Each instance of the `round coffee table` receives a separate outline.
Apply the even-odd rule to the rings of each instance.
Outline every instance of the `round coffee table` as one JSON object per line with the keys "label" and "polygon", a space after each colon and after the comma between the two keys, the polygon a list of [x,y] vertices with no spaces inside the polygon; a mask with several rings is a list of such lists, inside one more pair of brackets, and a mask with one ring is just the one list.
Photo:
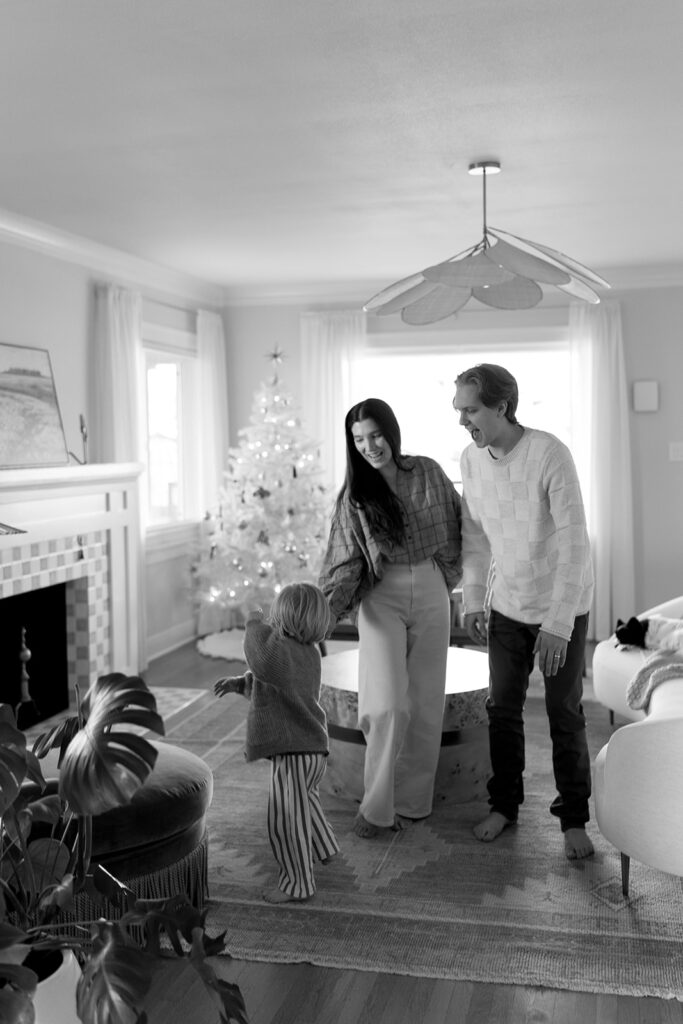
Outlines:
{"label": "round coffee table", "polygon": [[[435,803],[445,801],[459,803],[487,798],[486,783],[491,774],[488,744],[488,725],[485,704],[488,691],[489,672],[487,652],[468,648],[450,647],[448,652],[442,739],[435,785]],[[358,725],[358,648],[322,658],[321,703],[326,712],[330,739],[330,752],[324,786],[336,795],[361,800],[363,795],[363,773],[365,754],[365,739]]]}

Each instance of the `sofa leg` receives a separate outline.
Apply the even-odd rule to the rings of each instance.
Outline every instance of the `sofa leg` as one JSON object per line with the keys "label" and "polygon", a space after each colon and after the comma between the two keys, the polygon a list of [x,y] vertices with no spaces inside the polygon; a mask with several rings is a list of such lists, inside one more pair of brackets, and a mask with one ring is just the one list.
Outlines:
{"label": "sofa leg", "polygon": [[614,720],[615,722],[614,715],[614,711],[610,709],[609,712],[609,720],[610,726],[614,726]]}
{"label": "sofa leg", "polygon": [[628,898],[629,879],[630,859],[628,855],[621,853],[621,868],[622,888],[622,892],[625,898]]}

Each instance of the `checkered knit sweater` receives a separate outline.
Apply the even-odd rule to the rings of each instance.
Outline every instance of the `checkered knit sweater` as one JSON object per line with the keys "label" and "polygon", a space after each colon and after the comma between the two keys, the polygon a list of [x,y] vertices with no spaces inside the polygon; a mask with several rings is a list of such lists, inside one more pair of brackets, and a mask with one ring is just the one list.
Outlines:
{"label": "checkered knit sweater", "polygon": [[557,437],[543,431],[526,428],[517,445],[505,456],[496,460],[489,451],[470,444],[462,454],[463,505],[462,509],[463,597],[465,614],[483,610],[489,600],[492,608],[515,621],[540,625],[543,630],[567,639],[571,638],[575,616],[589,612],[593,590],[593,573],[583,503],[575,466],[569,449]]}
{"label": "checkered knit sweater", "polygon": [[329,747],[325,713],[319,702],[321,682],[321,659],[316,645],[301,643],[290,637],[281,637],[269,624],[258,619],[250,619],[245,626],[244,655],[252,674],[247,673],[243,692],[251,699],[248,713],[245,755],[248,762],[278,754],[311,753],[328,753]]}

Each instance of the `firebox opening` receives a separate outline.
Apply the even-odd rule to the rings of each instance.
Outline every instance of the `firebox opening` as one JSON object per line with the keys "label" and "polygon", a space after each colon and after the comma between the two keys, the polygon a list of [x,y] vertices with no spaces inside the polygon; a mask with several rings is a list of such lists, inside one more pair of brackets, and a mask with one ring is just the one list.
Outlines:
{"label": "firebox opening", "polygon": [[[19,727],[26,729],[69,708],[69,690],[67,652],[66,584],[61,583],[5,598],[0,603],[0,618],[3,649],[0,653],[0,699],[15,708]],[[22,685],[22,669],[25,665],[29,686]],[[26,631],[22,646],[22,630]]]}

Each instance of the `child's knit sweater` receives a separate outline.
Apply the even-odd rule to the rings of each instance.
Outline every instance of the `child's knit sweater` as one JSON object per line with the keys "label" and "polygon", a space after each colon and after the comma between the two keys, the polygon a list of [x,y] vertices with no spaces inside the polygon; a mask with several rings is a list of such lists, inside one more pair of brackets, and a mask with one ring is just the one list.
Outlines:
{"label": "child's knit sweater", "polygon": [[491,607],[511,619],[528,624],[540,624],[541,629],[569,640],[576,616],[590,611],[593,588],[593,572],[580,485],[570,451],[560,440],[547,432],[526,428],[517,445],[505,456],[495,460],[488,451],[469,444],[460,458],[463,484],[463,596],[465,613],[484,610],[488,581]]}
{"label": "child's knit sweater", "polygon": [[325,713],[319,702],[321,679],[320,654],[315,645],[299,643],[292,638],[279,636],[269,624],[252,618],[245,626],[244,654],[251,673],[247,673],[242,691],[251,701],[247,719],[246,760],[251,761],[279,754],[304,753],[329,753],[329,746]]}

